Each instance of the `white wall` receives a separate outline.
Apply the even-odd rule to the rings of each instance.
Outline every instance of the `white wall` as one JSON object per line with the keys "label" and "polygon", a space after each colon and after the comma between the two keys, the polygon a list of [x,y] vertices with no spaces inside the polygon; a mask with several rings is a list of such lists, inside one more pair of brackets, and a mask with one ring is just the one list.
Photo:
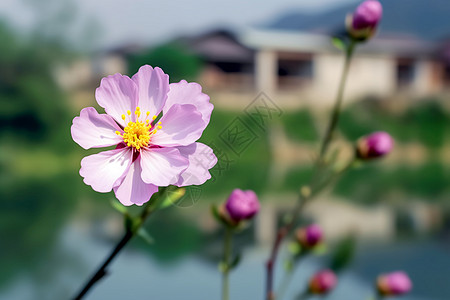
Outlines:
{"label": "white wall", "polygon": [[[395,92],[396,88],[396,62],[394,58],[386,56],[380,56],[356,55],[353,59],[350,67],[350,71],[345,91],[345,102],[350,101],[366,95],[387,96]],[[319,53],[314,55],[314,72],[313,91],[315,98],[322,102],[327,103],[334,101],[343,67],[344,59],[344,55],[337,53]]]}

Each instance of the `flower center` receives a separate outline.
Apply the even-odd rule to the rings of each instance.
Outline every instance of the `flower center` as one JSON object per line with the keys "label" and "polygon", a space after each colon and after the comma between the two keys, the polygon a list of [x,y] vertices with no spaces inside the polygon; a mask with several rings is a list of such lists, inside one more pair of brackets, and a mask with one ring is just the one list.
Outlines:
{"label": "flower center", "polygon": [[[116,134],[122,137],[125,143],[128,147],[132,147],[139,151],[142,148],[149,146],[150,139],[152,135],[162,128],[161,126],[161,122],[157,122],[156,127],[153,123],[157,116],[155,115],[153,116],[151,122],[148,118],[151,112],[147,112],[145,115],[145,119],[140,120],[141,114],[140,108],[136,107],[135,113],[136,118],[135,122],[131,121],[131,113],[128,109],[127,113],[129,121],[127,125],[124,129],[123,135],[120,131],[116,131]],[[125,121],[127,117],[124,113],[121,118]]]}

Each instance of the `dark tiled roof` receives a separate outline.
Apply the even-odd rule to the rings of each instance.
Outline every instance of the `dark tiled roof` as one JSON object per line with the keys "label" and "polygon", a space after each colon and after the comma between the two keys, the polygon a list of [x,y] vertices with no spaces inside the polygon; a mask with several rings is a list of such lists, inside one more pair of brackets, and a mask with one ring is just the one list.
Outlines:
{"label": "dark tiled roof", "polygon": [[[426,40],[431,41],[447,38],[450,34],[450,0],[379,0],[383,5],[384,13],[380,28],[380,36],[386,35],[390,36],[394,35],[409,36]],[[269,29],[296,30],[329,34],[340,30],[344,25],[345,16],[353,11],[358,4],[363,1],[355,1],[354,3],[348,4],[320,13],[312,15],[308,15],[301,11],[295,12],[291,11],[264,25],[262,27]]]}

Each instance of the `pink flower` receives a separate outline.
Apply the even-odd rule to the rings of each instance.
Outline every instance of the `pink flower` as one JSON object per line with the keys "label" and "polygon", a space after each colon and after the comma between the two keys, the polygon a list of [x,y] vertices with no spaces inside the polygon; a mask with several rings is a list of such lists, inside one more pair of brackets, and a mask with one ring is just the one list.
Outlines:
{"label": "pink flower", "polygon": [[106,114],[99,114],[93,106],[82,109],[80,116],[74,118],[71,130],[73,140],[85,149],[116,146],[114,150],[109,150],[88,156],[82,159],[80,173],[86,184],[91,186],[95,191],[104,193],[114,190],[116,196],[123,205],[141,205],[148,201],[153,193],[157,192],[159,186],[177,185],[181,186],[202,184],[211,177],[208,170],[216,164],[217,160],[211,148],[197,141],[209,122],[213,106],[209,101],[209,97],[201,91],[201,85],[184,81],[169,84],[169,77],[159,68],[143,65],[132,78],[119,74],[103,78],[95,95],[98,104],[105,109]]}
{"label": "pink flower", "polygon": [[310,280],[309,285],[309,289],[311,293],[318,294],[325,294],[331,291],[336,286],[337,282],[337,278],[335,274],[330,270],[323,270],[321,271],[316,273]]}
{"label": "pink flower", "polygon": [[377,287],[379,292],[383,295],[394,295],[396,296],[405,294],[409,292],[412,288],[412,283],[408,275],[404,272],[400,271],[396,271],[388,274],[384,274],[379,276],[377,280]]}
{"label": "pink flower", "polygon": [[231,219],[238,222],[242,220],[251,218],[258,212],[260,208],[260,204],[256,194],[252,190],[248,190],[244,191],[239,189],[234,189],[230,195],[225,204],[225,208],[227,212]]}

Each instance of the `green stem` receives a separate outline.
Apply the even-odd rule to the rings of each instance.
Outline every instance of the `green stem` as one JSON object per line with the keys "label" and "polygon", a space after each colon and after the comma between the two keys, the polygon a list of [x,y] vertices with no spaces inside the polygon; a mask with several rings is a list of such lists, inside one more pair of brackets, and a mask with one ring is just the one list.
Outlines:
{"label": "green stem", "polygon": [[278,289],[278,292],[276,293],[277,299],[282,300],[292,279],[294,271],[292,270],[285,272],[280,285]]}
{"label": "green stem", "polygon": [[380,293],[376,293],[373,298],[373,300],[383,300],[384,298]]}
{"label": "green stem", "polygon": [[165,188],[154,201],[150,200],[144,207],[142,211],[137,220],[130,225],[126,226],[126,230],[123,237],[118,243],[110,254],[103,263],[92,276],[89,281],[85,284],[78,294],[72,299],[77,300],[82,299],[93,286],[101,279],[107,274],[107,268],[114,259],[135,235],[146,220],[154,211],[156,211],[163,200],[166,190]]}
{"label": "green stem", "polygon": [[232,237],[233,233],[231,228],[227,227],[226,227],[225,231],[224,244],[224,254],[223,258],[224,268],[222,276],[222,300],[229,300],[229,272],[231,267],[230,265],[231,261],[232,247]]}
{"label": "green stem", "polygon": [[336,127],[338,123],[340,113],[342,104],[344,91],[349,71],[351,60],[356,44],[355,40],[351,40],[346,50],[346,54],[345,59],[344,66],[338,90],[334,107],[332,111],[332,115],[323,140],[319,155],[317,162],[318,164],[322,164],[323,159],[328,149],[330,143],[333,138]]}
{"label": "green stem", "polygon": [[[325,180],[325,182],[318,182],[318,179],[323,172],[323,161],[328,149],[330,143],[333,138],[334,133],[339,120],[343,98],[344,91],[347,79],[352,56],[357,42],[352,39],[347,47],[343,71],[340,81],[336,99],[329,124],[321,144],[319,155],[316,161],[314,173],[310,182],[311,193],[308,195],[304,195],[300,194],[299,198],[293,211],[291,220],[284,226],[279,229],[271,251],[270,257],[266,263],[266,300],[275,300],[275,295],[273,290],[274,274],[274,267],[280,246],[283,240],[288,234],[296,223],[304,206],[330,183],[329,179]],[[347,167],[337,174],[341,175],[347,168]]]}
{"label": "green stem", "polygon": [[307,291],[306,291],[302,293],[295,299],[298,300],[306,300],[310,298],[311,294]]}

